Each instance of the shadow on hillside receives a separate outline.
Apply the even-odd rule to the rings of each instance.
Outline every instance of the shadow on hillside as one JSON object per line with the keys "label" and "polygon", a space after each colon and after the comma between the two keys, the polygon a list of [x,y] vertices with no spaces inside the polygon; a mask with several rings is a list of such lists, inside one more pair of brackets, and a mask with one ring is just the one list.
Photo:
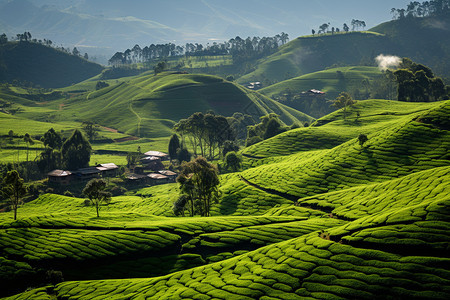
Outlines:
{"label": "shadow on hillside", "polygon": [[230,215],[236,212],[238,207],[239,202],[239,198],[232,195],[227,195],[223,197],[219,204],[219,210],[221,215]]}

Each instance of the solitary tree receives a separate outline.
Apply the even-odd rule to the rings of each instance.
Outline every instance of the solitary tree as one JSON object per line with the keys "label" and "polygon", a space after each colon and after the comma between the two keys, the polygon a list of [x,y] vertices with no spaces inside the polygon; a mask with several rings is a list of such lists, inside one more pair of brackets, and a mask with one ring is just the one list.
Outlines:
{"label": "solitary tree", "polygon": [[2,190],[1,188],[2,193],[5,197],[9,198],[9,202],[14,212],[14,220],[18,219],[17,218],[17,209],[21,202],[23,196],[27,193],[27,189],[24,185],[24,180],[21,178],[16,170],[8,171],[2,181]]}
{"label": "solitary tree", "polygon": [[87,136],[90,142],[91,141],[95,139],[95,138],[98,134],[98,129],[95,123],[91,121],[86,121],[82,123],[83,129]]}
{"label": "solitary tree", "polygon": [[242,158],[236,154],[236,152],[232,151],[230,152],[228,152],[225,157],[225,164],[227,169],[231,169],[234,172],[238,171],[241,166]]}
{"label": "solitary tree", "polygon": [[42,141],[46,147],[49,147],[53,149],[57,149],[61,148],[62,144],[62,140],[60,135],[52,128],[46,132],[42,138]]}
{"label": "solitary tree", "polygon": [[346,92],[343,92],[339,94],[339,95],[335,100],[331,100],[331,102],[333,102],[332,106],[334,106],[339,109],[343,108],[343,112],[344,120],[346,119],[347,107],[353,105],[355,102],[350,95]]}
{"label": "solitary tree", "polygon": [[163,61],[161,62],[159,62],[154,68],[154,73],[155,75],[164,71],[167,67],[167,63]]}
{"label": "solitary tree", "polygon": [[343,25],[343,29],[346,33],[347,32],[349,31],[349,27],[345,22]]}
{"label": "solitary tree", "polygon": [[220,192],[218,187],[220,182],[219,180],[217,168],[213,165],[207,162],[205,158],[199,156],[196,160],[182,164],[183,169],[177,179],[177,181],[180,185],[180,190],[182,195],[186,195],[187,199],[186,204],[189,203],[190,215],[194,216],[196,212],[203,216],[209,216],[212,202],[217,202],[220,196]]}
{"label": "solitary tree", "polygon": [[176,159],[177,155],[177,152],[180,147],[180,141],[177,134],[173,134],[169,141],[168,151],[169,153],[170,159]]}
{"label": "solitary tree", "polygon": [[105,191],[106,186],[106,182],[104,180],[100,179],[91,179],[87,184],[83,190],[83,194],[87,197],[88,197],[91,202],[96,208],[97,217],[99,217],[100,204],[104,203],[109,203],[111,200],[111,193]]}
{"label": "solitary tree", "polygon": [[140,153],[132,152],[128,152],[126,157],[127,163],[127,167],[134,172],[134,170],[139,161],[140,157],[141,159],[141,155]]}
{"label": "solitary tree", "polygon": [[34,143],[33,139],[31,137],[27,132],[24,136],[24,140],[27,146],[27,156],[26,160],[28,163],[29,153],[29,145],[33,145]]}
{"label": "solitary tree", "polygon": [[360,134],[358,137],[358,141],[361,147],[363,147],[364,143],[368,141],[368,139],[367,135],[363,134]]}

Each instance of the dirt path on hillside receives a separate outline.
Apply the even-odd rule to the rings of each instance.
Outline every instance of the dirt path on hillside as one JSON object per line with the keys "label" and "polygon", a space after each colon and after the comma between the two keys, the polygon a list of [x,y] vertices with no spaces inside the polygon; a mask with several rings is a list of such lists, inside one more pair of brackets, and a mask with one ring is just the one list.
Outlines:
{"label": "dirt path on hillside", "polygon": [[109,128],[110,127],[101,126],[101,128],[107,131],[115,133],[118,133],[118,130],[117,129]]}

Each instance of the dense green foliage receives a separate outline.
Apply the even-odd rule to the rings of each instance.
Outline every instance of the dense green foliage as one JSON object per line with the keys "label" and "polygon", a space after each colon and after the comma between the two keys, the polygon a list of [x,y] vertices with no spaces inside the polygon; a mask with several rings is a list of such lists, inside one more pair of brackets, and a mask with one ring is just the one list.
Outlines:
{"label": "dense green foliage", "polygon": [[220,183],[217,167],[209,162],[203,157],[199,157],[190,162],[182,164],[182,170],[177,178],[177,181],[180,185],[180,194],[185,196],[184,202],[180,202],[180,206],[186,206],[192,217],[199,213],[202,216],[210,216],[211,206],[219,201],[220,195],[220,191],[218,187]]}
{"label": "dense green foliage", "polygon": [[[195,136],[192,146],[201,145],[202,154],[222,158],[218,165],[234,172],[219,175],[216,167],[202,158],[184,164],[177,182],[148,187],[110,198],[105,181],[90,181],[83,192],[91,201],[74,197],[67,191],[64,196],[49,193],[38,196],[40,186],[30,186],[38,198],[20,206],[20,217],[17,221],[5,205],[0,214],[0,279],[3,283],[0,295],[15,299],[329,299],[419,298],[450,299],[449,245],[450,241],[450,101],[410,102],[379,100],[354,101],[344,93],[337,101],[338,110],[315,121],[311,118],[261,95],[214,76],[162,72],[108,81],[109,87],[94,89],[99,77],[62,90],[70,94],[65,97],[7,86],[0,89],[2,144],[10,151],[44,150],[40,161],[67,158],[67,144],[87,144],[81,133],[69,134],[88,120],[94,120],[103,126],[93,146],[110,154],[127,153],[130,166],[142,149],[162,145],[158,150],[167,151],[173,125],[182,118],[187,126],[170,143],[169,152],[180,161],[191,159],[185,142]],[[276,70],[286,73],[295,64],[298,74],[336,62],[333,50],[346,51],[342,62],[347,63],[372,57],[371,50],[390,49],[391,37],[372,33],[338,33],[316,37],[304,37],[281,47],[279,52],[265,60],[255,74]],[[332,73],[335,80],[353,73],[356,79],[345,83],[355,86],[373,83],[379,72],[372,68],[359,67],[324,71],[315,82],[335,87],[336,82],[326,83],[322,76]],[[239,152],[238,142],[220,137],[223,132],[245,139],[245,126],[249,124],[247,147]],[[139,136],[152,137],[144,139],[117,133],[114,129]],[[284,53],[284,67],[279,66],[280,53]],[[52,126],[40,143],[37,138]],[[29,138],[36,137],[36,144],[31,146]],[[97,203],[96,215],[90,202]],[[41,96],[51,99],[42,103]],[[342,48],[342,39],[349,43]],[[354,46],[360,39],[365,43]]]}
{"label": "dense green foliage", "polygon": [[399,69],[394,72],[398,85],[398,95],[397,97],[399,101],[424,102],[442,100],[448,100],[450,97],[450,86],[446,87],[441,78],[435,77],[432,70],[420,64],[417,64],[408,59],[403,59]]}
{"label": "dense green foliage", "polygon": [[90,156],[92,148],[89,142],[83,135],[80,131],[76,129],[72,134],[63,144],[61,148],[62,161],[67,169],[72,170],[76,170],[80,168],[89,166]]}

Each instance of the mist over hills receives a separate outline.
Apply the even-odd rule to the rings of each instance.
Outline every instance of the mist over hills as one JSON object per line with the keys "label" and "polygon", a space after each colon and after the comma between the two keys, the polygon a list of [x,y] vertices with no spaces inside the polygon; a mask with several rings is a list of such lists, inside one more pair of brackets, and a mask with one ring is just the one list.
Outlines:
{"label": "mist over hills", "polygon": [[369,27],[390,19],[389,11],[392,5],[401,7],[407,2],[402,0],[390,1],[377,1],[377,3],[361,3],[353,0],[342,3],[327,0],[315,1],[315,5],[306,5],[306,1],[285,0],[280,2],[272,0],[262,1],[253,0],[247,1],[232,0],[227,2],[194,0],[189,2],[180,0],[166,1],[133,1],[133,5],[123,1],[115,1],[96,0],[92,1],[16,0],[0,0],[0,31],[5,31],[10,35],[29,30],[33,35],[54,40],[67,46],[85,47],[90,54],[111,53],[131,47],[135,44],[144,44],[174,42],[181,45],[187,42],[205,42],[217,40],[226,40],[237,35],[244,37],[257,35],[262,36],[271,36],[283,31],[289,34],[291,38],[309,33],[314,28],[325,22],[332,22],[334,26],[341,27],[343,22],[349,22],[353,18],[364,18]]}

